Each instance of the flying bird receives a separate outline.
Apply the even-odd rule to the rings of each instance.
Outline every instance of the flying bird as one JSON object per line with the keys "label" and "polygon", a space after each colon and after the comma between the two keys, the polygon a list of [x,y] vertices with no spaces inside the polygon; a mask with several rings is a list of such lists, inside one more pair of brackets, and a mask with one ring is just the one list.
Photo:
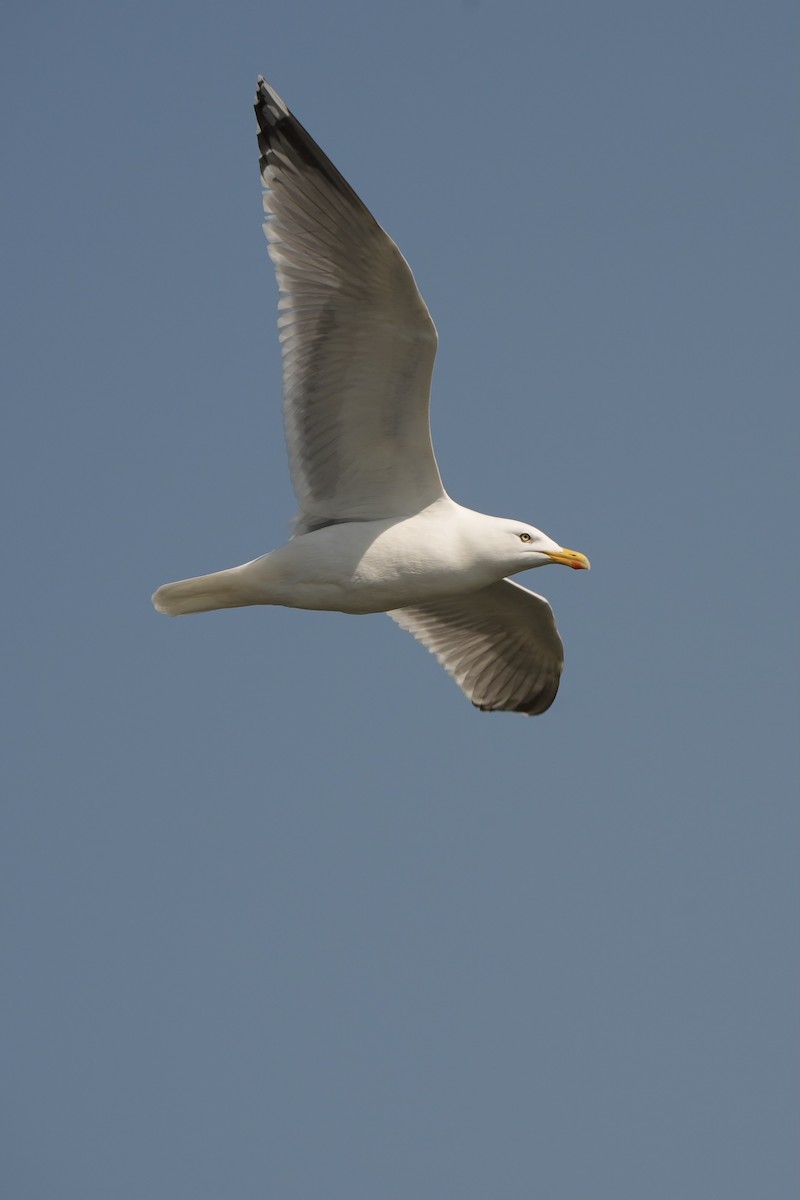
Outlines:
{"label": "flying bird", "polygon": [[255,105],[268,246],[280,290],[278,325],[283,367],[283,415],[292,481],[299,503],[291,539],[281,547],[241,566],[161,586],[152,597],[157,611],[173,615],[260,604],[359,614],[384,612],[431,650],[477,708],[539,715],[554,702],[563,665],[563,649],[549,602],[507,577],[552,563],[588,570],[589,560],[521,521],[485,515],[457,504],[445,493],[433,451],[429,425],[429,394],[438,335],[406,260],[342,176],[270,86],[259,77]]}

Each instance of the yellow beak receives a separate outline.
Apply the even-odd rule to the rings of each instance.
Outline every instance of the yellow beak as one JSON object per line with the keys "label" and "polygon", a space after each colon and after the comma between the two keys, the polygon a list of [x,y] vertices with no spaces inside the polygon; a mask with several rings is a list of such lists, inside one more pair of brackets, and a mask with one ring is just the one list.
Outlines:
{"label": "yellow beak", "polygon": [[553,562],[565,565],[577,570],[581,569],[590,570],[590,563],[587,557],[582,553],[567,549],[563,549],[557,553],[545,552]]}

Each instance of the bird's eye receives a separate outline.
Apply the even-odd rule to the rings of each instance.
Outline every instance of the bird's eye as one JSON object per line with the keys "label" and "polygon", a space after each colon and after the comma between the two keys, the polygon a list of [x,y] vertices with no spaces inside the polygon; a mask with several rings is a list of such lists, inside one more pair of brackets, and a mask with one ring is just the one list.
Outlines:
{"label": "bird's eye", "polygon": [[523,532],[518,535],[520,540],[523,542],[531,542],[532,538],[531,534],[527,532]]}

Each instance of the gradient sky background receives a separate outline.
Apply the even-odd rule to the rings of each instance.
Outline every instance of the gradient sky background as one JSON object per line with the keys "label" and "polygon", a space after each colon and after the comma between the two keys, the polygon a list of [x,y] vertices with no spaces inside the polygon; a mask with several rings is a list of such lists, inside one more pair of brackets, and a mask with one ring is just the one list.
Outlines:
{"label": "gradient sky background", "polygon": [[[528,1200],[748,1200],[797,1196],[797,777],[792,740],[797,721],[797,11],[791,0],[370,2],[57,4],[6,5],[0,40],[5,179],[2,391],[12,428],[3,445],[5,543],[2,864],[3,1195],[13,1200],[330,1200]],[[591,575],[552,569],[522,578],[552,599],[568,654],[561,695],[543,718],[478,714],[422,647],[386,619],[252,609],[172,621],[153,613],[148,596],[159,583],[246,561],[284,541],[293,507],[280,425],[276,288],[263,241],[252,95],[263,70],[408,256],[441,334],[432,419],[440,467],[452,496],[476,509],[529,520],[593,559]]]}

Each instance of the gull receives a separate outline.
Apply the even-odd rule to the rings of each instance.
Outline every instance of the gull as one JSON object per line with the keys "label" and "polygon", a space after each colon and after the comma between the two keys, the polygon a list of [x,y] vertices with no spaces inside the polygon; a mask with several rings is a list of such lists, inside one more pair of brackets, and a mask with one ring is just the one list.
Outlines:
{"label": "gull", "polygon": [[552,563],[588,570],[586,555],[566,549],[529,523],[482,514],[455,503],[444,490],[432,446],[429,422],[429,393],[438,337],[406,260],[339,172],[264,79],[259,76],[255,105],[266,218],[264,228],[280,291],[278,326],[283,368],[283,416],[292,481],[299,505],[289,542],[243,565],[161,586],[152,597],[157,611],[173,615],[252,605],[273,605],[356,614],[383,612],[427,646],[477,708],[535,715],[548,709],[556,695],[563,666],[563,648],[549,602],[507,577]]}

